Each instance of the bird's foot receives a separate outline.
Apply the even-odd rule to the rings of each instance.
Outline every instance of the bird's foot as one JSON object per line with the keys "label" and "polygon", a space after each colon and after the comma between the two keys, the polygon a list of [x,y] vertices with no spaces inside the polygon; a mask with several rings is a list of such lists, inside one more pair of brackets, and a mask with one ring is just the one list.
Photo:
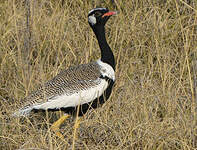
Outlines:
{"label": "bird's foot", "polygon": [[52,124],[51,129],[52,130],[53,130],[58,137],[62,139],[64,139],[64,136],[59,132],[59,128],[62,123],[69,117],[71,116],[69,115],[65,115],[63,116],[57,120],[57,121]]}

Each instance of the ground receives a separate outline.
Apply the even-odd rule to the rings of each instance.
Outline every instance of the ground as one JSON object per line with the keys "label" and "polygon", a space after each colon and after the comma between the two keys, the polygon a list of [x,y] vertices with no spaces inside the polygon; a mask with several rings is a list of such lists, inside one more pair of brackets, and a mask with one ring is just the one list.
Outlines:
{"label": "ground", "polygon": [[[160,1],[154,0],[138,1],[134,0],[124,1],[103,1],[99,0],[90,2],[78,1],[69,2],[62,0],[58,1],[50,0],[37,1],[33,0],[11,0],[0,2],[0,124],[0,149],[115,149],[119,149],[176,150],[193,150],[197,148],[197,74],[197,6],[196,0],[187,1],[165,0]],[[75,128],[76,118],[69,118],[61,127],[61,131],[64,135],[64,139],[60,139],[50,129],[51,124],[58,119],[61,113],[38,113],[25,117],[18,118],[11,116],[24,97],[34,90],[41,84],[55,76],[60,71],[74,65],[90,62],[100,57],[100,51],[95,37],[87,22],[88,11],[97,6],[107,7],[111,10],[118,10],[118,15],[111,17],[106,26],[106,36],[116,58],[116,82],[110,99],[100,108],[88,112],[84,117],[80,118],[81,122],[79,128]]]}

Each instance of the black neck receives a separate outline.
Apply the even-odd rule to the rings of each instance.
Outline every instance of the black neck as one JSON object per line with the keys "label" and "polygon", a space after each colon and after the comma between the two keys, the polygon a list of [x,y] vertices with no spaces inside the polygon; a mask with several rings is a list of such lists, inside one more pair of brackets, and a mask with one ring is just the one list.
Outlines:
{"label": "black neck", "polygon": [[113,53],[106,40],[105,34],[105,30],[104,26],[100,25],[100,26],[93,27],[93,30],[97,38],[101,52],[101,61],[108,64],[115,70],[115,61]]}

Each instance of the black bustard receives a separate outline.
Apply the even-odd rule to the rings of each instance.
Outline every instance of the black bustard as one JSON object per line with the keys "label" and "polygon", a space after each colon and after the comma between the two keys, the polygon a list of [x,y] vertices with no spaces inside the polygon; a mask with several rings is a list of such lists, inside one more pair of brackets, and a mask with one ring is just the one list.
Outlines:
{"label": "black bustard", "polygon": [[[109,97],[112,91],[112,88],[115,81],[115,62],[113,53],[106,40],[105,33],[105,25],[108,20],[111,16],[116,14],[116,12],[107,10],[106,8],[96,8],[89,11],[88,20],[89,24],[96,36],[100,48],[101,54],[101,59],[87,64],[82,64],[77,66],[71,67],[63,71],[51,80],[47,82],[42,85],[28,96],[24,98],[20,107],[18,111],[14,113],[14,116],[26,116],[33,112],[41,110],[54,111],[58,110],[62,110],[65,114],[57,121],[52,125],[52,129],[57,130],[62,123],[67,118],[71,115],[77,115],[81,116],[86,113],[89,109],[98,107],[98,105],[103,104]],[[61,136],[59,132],[59,136]]]}

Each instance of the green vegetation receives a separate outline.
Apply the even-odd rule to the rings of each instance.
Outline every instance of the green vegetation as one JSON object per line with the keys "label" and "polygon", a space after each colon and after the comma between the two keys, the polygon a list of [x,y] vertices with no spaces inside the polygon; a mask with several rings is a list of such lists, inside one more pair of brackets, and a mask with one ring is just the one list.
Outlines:
{"label": "green vegetation", "polygon": [[[0,2],[0,149],[91,149],[117,149],[178,150],[193,150],[197,148],[197,99],[196,95],[197,75],[197,2],[193,0],[186,2],[175,0],[146,0],[142,1],[132,0],[109,1],[104,2],[100,0],[89,2],[59,0],[61,1],[37,0],[9,0]],[[99,48],[94,35],[87,22],[87,12],[97,5],[119,11],[118,15],[111,18],[106,25],[107,38],[116,58],[117,65],[116,74],[116,83],[110,98],[102,107],[91,111],[81,118],[80,127],[74,130],[75,119],[68,119],[61,128],[61,132],[66,136],[64,140],[58,138],[50,129],[50,125],[59,118],[60,113],[50,113],[46,115],[41,113],[34,114],[28,118],[13,118],[11,115],[16,109],[22,99],[41,84],[50,79],[62,70],[74,65],[88,62],[99,58],[100,54]]]}

